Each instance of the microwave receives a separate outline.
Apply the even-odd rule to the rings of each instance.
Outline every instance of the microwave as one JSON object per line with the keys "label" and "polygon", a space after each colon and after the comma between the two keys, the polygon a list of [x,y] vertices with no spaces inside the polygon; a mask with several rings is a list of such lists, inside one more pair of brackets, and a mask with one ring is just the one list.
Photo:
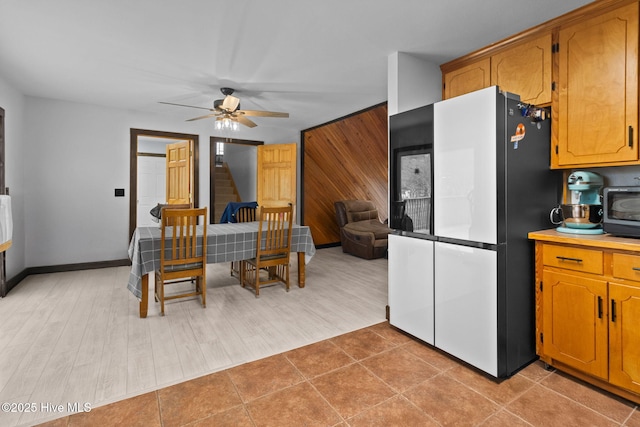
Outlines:
{"label": "microwave", "polygon": [[619,187],[605,187],[603,193],[603,229],[605,233],[609,233],[613,235],[640,238],[640,186],[621,186]]}

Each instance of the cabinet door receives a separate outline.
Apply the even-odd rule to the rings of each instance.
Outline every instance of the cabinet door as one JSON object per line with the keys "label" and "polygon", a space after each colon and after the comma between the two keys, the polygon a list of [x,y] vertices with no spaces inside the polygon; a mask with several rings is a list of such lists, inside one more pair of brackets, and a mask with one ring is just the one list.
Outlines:
{"label": "cabinet door", "polygon": [[556,128],[553,133],[557,156],[551,155],[555,166],[601,164],[638,160],[637,136],[638,130],[638,4],[634,3],[621,8],[560,30],[559,37],[558,65],[559,69],[557,105],[552,106],[557,110],[557,119],[553,123]]}
{"label": "cabinet door", "polygon": [[390,324],[430,344],[434,345],[434,293],[433,276],[434,242],[405,236],[389,235],[388,240],[388,286],[389,318]]}
{"label": "cabinet door", "polygon": [[551,103],[552,47],[552,35],[548,34],[531,41],[520,44],[503,52],[492,56],[491,61],[491,85],[497,85],[503,90],[519,95],[522,102],[533,104],[546,104]]}
{"label": "cabinet door", "polygon": [[548,270],[543,271],[543,302],[544,306],[543,337],[544,354],[556,360],[603,379],[607,379],[608,366],[607,299],[607,282]]}
{"label": "cabinet door", "polygon": [[435,242],[435,249],[435,346],[440,349],[496,377],[501,374],[498,370],[498,299],[497,292],[498,274],[497,251],[488,250],[440,242]]}
{"label": "cabinet door", "polygon": [[490,71],[490,57],[449,72],[444,75],[444,88],[443,99],[447,99],[487,87],[491,86]]}
{"label": "cabinet door", "polygon": [[611,383],[625,388],[640,394],[640,287],[611,283],[609,286],[610,310],[609,314],[610,354],[610,368],[609,379]]}

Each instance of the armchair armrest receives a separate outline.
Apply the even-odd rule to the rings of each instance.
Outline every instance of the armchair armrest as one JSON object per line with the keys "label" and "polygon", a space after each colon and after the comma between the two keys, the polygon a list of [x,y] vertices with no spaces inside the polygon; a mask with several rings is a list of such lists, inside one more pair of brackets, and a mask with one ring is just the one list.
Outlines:
{"label": "armchair armrest", "polygon": [[343,228],[342,232],[346,238],[358,244],[363,245],[374,245],[375,241],[375,233],[368,231],[362,231],[345,228]]}

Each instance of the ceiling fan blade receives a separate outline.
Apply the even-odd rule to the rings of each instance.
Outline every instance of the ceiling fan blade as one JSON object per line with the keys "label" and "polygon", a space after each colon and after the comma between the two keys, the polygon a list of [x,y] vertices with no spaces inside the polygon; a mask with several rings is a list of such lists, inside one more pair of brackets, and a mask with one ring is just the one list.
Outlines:
{"label": "ceiling fan blade", "polygon": [[240,103],[240,99],[231,95],[226,95],[222,103],[221,108],[226,111],[233,112],[238,108]]}
{"label": "ceiling fan blade", "polygon": [[215,114],[210,114],[193,118],[185,120],[188,121],[193,121],[207,118],[214,117],[218,116],[219,114],[217,113],[213,113]]}
{"label": "ceiling fan blade", "polygon": [[240,113],[247,116],[260,117],[272,117],[287,118],[289,117],[289,113],[254,110],[238,110],[237,113]]}
{"label": "ceiling fan blade", "polygon": [[257,124],[245,117],[241,115],[238,116],[234,118],[240,123],[248,127],[252,128],[257,126]]}
{"label": "ceiling fan blade", "polygon": [[162,104],[171,105],[185,107],[202,109],[210,111],[216,111],[213,109],[205,107],[193,106],[189,105],[181,104],[166,102],[158,102]]}

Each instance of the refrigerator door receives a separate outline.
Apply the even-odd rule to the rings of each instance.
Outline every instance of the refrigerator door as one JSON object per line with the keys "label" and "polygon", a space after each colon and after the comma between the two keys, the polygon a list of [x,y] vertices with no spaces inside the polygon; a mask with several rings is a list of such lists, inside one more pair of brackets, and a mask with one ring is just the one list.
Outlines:
{"label": "refrigerator door", "polygon": [[434,216],[434,235],[447,238],[492,244],[497,244],[497,198],[496,183],[497,179],[496,160],[498,130],[497,129],[497,113],[498,91],[496,86],[439,102],[434,105],[434,177],[433,192]]}
{"label": "refrigerator door", "polygon": [[498,376],[497,273],[497,251],[488,250],[440,242],[435,242],[435,337],[435,346],[452,355],[496,377]]}
{"label": "refrigerator door", "polygon": [[388,293],[390,324],[430,344],[434,345],[434,308],[433,271],[434,241],[395,235],[389,235],[388,239],[389,277]]}

